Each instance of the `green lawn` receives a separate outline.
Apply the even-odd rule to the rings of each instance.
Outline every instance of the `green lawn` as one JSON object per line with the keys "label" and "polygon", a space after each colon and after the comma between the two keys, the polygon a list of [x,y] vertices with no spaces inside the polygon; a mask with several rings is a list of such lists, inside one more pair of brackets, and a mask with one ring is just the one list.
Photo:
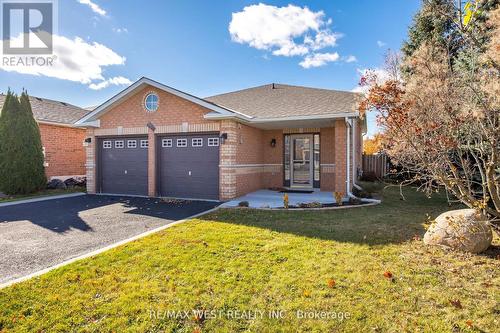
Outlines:
{"label": "green lawn", "polygon": [[58,195],[74,193],[81,192],[85,192],[87,189],[80,187],[72,187],[74,188],[60,189],[47,189],[39,191],[35,193],[22,195],[13,195],[4,197],[0,197],[0,203],[15,201],[42,197]]}
{"label": "green lawn", "polygon": [[[220,210],[202,218],[187,222],[89,259],[77,262],[36,278],[0,291],[0,332],[61,332],[76,331],[99,332],[233,332],[238,331],[261,332],[288,332],[305,331],[328,332],[493,332],[498,329],[500,308],[498,245],[482,256],[446,252],[439,249],[426,249],[420,239],[425,231],[423,226],[428,214],[433,217],[449,208],[442,196],[429,199],[408,189],[405,202],[400,200],[396,188],[384,191],[382,205],[333,211],[288,211]],[[322,313],[330,319],[297,319],[297,311]],[[197,318],[192,312],[169,317],[168,311],[190,311],[194,309],[213,311]],[[281,311],[282,319],[269,318],[268,311]],[[392,278],[384,277],[385,272],[392,272]],[[243,318],[253,314],[255,319]]]}

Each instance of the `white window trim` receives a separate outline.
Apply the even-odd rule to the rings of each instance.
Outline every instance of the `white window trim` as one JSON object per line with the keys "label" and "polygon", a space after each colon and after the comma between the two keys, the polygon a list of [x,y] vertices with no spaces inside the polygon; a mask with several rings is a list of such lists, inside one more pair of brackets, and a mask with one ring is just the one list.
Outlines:
{"label": "white window trim", "polygon": [[[181,138],[183,139],[177,139],[176,142],[176,147],[182,148],[186,148],[188,146],[188,142],[186,138]],[[184,144],[181,144],[180,146],[180,142],[184,142]]]}
{"label": "white window trim", "polygon": [[[144,100],[144,106],[143,104],[144,109],[148,112],[156,112],[159,108],[159,104],[160,100],[158,94],[155,92],[148,92],[145,97]],[[152,110],[148,109],[147,104],[147,100],[149,96],[150,96],[152,95],[156,96],[157,101],[156,106],[156,108]]]}
{"label": "white window trim", "polygon": [[140,140],[140,147],[143,148],[147,148],[149,147],[149,143],[147,139],[142,139],[144,140]]}
{"label": "white window trim", "polygon": [[208,138],[208,146],[219,146],[219,138],[217,137],[211,137],[213,138]]}
{"label": "white window trim", "polygon": [[[127,148],[137,148],[137,140],[127,140]],[[133,145],[130,144],[133,143]]]}
{"label": "white window trim", "polygon": [[[124,141],[122,140],[116,140],[114,143],[114,147],[120,149],[124,148],[125,146]],[[121,147],[118,146],[118,144],[121,144]]]}
{"label": "white window trim", "polygon": [[173,146],[173,140],[171,139],[164,139],[166,138],[162,139],[162,147],[165,148],[169,148]]}
{"label": "white window trim", "polygon": [[[111,149],[113,147],[112,142],[113,141],[105,140],[107,141],[103,141],[103,149]],[[109,147],[108,145],[109,143]]]}
{"label": "white window trim", "polygon": [[[203,138],[192,138],[191,141],[192,147],[203,147]],[[195,142],[198,142],[199,139],[200,144],[196,144],[195,146]]]}

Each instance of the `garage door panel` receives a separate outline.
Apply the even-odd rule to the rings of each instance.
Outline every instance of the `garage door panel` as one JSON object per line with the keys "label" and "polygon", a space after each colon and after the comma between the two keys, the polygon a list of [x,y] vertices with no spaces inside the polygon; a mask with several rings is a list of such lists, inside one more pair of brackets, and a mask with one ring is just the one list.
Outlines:
{"label": "garage door panel", "polygon": [[[101,192],[106,193],[140,195],[148,195],[148,173],[147,160],[148,148],[140,148],[140,140],[148,139],[146,137],[134,138],[106,138],[100,140],[100,168]],[[127,142],[136,140],[136,148],[128,147]],[[116,141],[123,141],[123,146],[116,147]],[[104,142],[111,142],[111,146],[107,145]]]}
{"label": "garage door panel", "polygon": [[[208,138],[216,139],[218,144],[218,134],[196,134],[194,135],[180,135],[166,136],[159,139],[160,155],[159,159],[160,163],[159,179],[161,196],[171,197],[194,198],[209,199],[218,199],[219,195],[219,146],[208,146]],[[162,143],[162,139],[170,139],[172,144],[171,147],[165,147]],[[178,143],[177,139],[185,139],[186,147],[178,147]],[[201,147],[193,146],[193,138],[198,140],[198,145],[201,138]]]}

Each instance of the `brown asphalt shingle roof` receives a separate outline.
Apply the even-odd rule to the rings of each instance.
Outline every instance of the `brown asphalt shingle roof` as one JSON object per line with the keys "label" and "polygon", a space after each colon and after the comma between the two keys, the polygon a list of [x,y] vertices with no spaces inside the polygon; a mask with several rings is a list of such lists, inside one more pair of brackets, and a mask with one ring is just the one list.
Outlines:
{"label": "brown asphalt shingle roof", "polygon": [[[61,102],[48,99],[30,96],[30,101],[34,117],[38,121],[43,121],[64,124],[73,124],[91,111],[63,102]],[[0,94],[0,111],[3,106],[6,97],[4,94]]]}
{"label": "brown asphalt shingle roof", "polygon": [[353,112],[357,111],[357,106],[362,94],[352,92],[323,89],[277,84],[269,84],[261,86],[213,96],[205,98],[205,100],[234,111],[239,112],[257,119],[272,118],[282,118],[300,116],[329,115]]}

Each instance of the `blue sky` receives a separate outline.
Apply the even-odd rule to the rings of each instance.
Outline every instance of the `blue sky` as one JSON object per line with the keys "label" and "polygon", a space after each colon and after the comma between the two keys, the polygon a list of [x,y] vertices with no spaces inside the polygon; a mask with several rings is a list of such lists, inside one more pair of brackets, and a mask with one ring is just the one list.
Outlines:
{"label": "blue sky", "polygon": [[[123,89],[127,82],[146,76],[176,88],[202,97],[272,82],[344,90],[351,90],[358,84],[359,70],[381,67],[386,49],[398,49],[406,36],[407,28],[420,4],[419,0],[395,1],[391,0],[323,1],[166,1],[58,0],[58,33],[61,43],[68,43],[68,53],[77,68],[74,73],[51,74],[43,71],[37,75],[0,70],[0,87],[3,92],[9,87],[18,92],[24,87],[32,95],[65,101],[81,106],[87,106],[99,104]],[[302,23],[307,21],[311,29],[293,36],[293,48],[306,46],[307,51],[290,51],[265,39],[276,34],[287,36],[284,26],[273,26],[272,18],[268,25],[252,23],[258,13],[282,15],[285,19],[293,17]],[[305,35],[314,39],[319,32],[331,39],[308,44],[304,39]],[[239,13],[231,34],[229,28],[234,17],[232,13]],[[304,62],[307,57],[321,61]],[[87,52],[94,52],[91,58]],[[75,42],[77,36],[81,41]]]}

